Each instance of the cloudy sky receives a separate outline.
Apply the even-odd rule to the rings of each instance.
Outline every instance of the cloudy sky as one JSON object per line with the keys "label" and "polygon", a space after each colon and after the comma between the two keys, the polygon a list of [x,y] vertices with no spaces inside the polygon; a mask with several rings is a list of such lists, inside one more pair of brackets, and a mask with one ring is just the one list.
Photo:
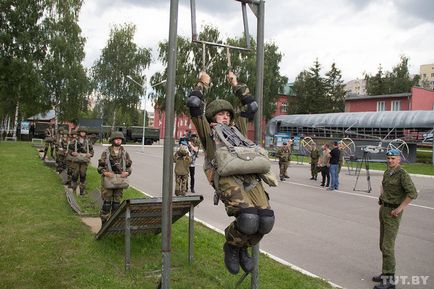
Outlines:
{"label": "cloudy sky", "polygon": [[[420,65],[434,63],[434,0],[428,0],[293,0],[267,0],[265,4],[265,40],[275,42],[282,53],[281,73],[286,75],[292,82],[301,71],[310,67],[317,57],[322,66],[324,74],[334,61],[341,70],[345,81],[363,77],[363,73],[376,74],[380,63],[385,70],[390,71],[400,60],[401,54],[410,58],[410,72],[418,75]],[[158,42],[168,38],[169,24],[170,0],[85,0],[80,15],[80,24],[83,34],[87,38],[85,66],[90,67],[100,55],[101,49],[106,45],[111,27],[117,24],[132,23],[137,26],[135,41],[139,45],[153,50],[154,59],[156,59]],[[217,27],[224,37],[242,36],[243,31],[242,16],[239,2],[232,0],[196,0],[197,27],[207,24]],[[190,0],[179,0],[178,34],[187,37],[191,36]],[[248,7],[249,30],[256,38],[256,18]],[[156,62],[150,67],[149,76],[162,67]]]}

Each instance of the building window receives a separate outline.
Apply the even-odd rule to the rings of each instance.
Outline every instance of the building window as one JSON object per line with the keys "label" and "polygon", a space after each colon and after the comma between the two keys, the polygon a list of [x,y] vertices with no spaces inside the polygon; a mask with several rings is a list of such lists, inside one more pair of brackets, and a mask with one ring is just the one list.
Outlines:
{"label": "building window", "polygon": [[385,101],[377,101],[377,111],[385,111]]}
{"label": "building window", "polygon": [[391,110],[394,111],[400,111],[400,105],[401,101],[399,100],[394,100],[393,102],[392,100],[392,105]]}
{"label": "building window", "polygon": [[288,103],[284,102],[284,104],[283,102],[280,108],[280,112],[283,113],[288,112]]}

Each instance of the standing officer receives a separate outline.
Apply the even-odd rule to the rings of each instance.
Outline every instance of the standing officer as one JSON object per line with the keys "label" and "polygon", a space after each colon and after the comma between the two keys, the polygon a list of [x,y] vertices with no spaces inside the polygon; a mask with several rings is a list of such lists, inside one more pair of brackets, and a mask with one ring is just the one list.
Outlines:
{"label": "standing officer", "polygon": [[380,207],[379,211],[380,229],[380,249],[382,253],[382,274],[371,279],[375,282],[382,282],[374,287],[374,289],[390,289],[395,288],[395,252],[394,254],[395,243],[403,211],[411,201],[417,197],[417,191],[409,175],[400,165],[400,150],[393,149],[386,152],[388,168],[384,173],[382,183],[381,194],[379,200]]}
{"label": "standing officer", "polygon": [[85,183],[88,164],[91,158],[94,154],[92,143],[86,138],[86,132],[85,128],[79,128],[78,131],[79,134],[77,139],[70,143],[68,147],[68,151],[72,159],[71,167],[72,169],[72,175],[71,186],[74,191],[76,190],[78,178],[80,177],[80,195],[84,195],[85,191]]}
{"label": "standing officer", "polygon": [[276,155],[279,159],[280,178],[281,182],[290,177],[287,174],[287,169],[289,164],[291,152],[289,144],[286,142],[284,142],[282,147],[279,148],[276,154]]}
{"label": "standing officer", "polygon": [[313,143],[311,153],[310,151],[310,155],[311,161],[310,159],[311,171],[311,176],[310,180],[317,180],[318,168],[317,170],[318,165],[318,161],[320,156],[319,152],[315,143]]}
{"label": "standing officer", "polygon": [[125,139],[122,132],[112,132],[111,136],[109,140],[112,145],[102,152],[101,157],[98,162],[98,173],[101,174],[102,180],[101,196],[103,203],[100,213],[100,217],[103,225],[107,221],[112,214],[119,208],[123,193],[123,188],[115,188],[111,189],[104,186],[104,177],[113,178],[115,174],[119,175],[123,178],[127,178],[132,172],[131,168],[132,162],[128,153],[121,144]]}
{"label": "standing officer", "polygon": [[238,274],[240,267],[246,272],[251,272],[254,268],[254,262],[248,253],[248,248],[257,244],[265,234],[271,232],[275,221],[274,212],[269,205],[269,197],[263,186],[262,181],[275,185],[275,178],[272,182],[263,175],[249,173],[243,174],[242,172],[233,175],[223,176],[218,175],[219,165],[216,159],[217,149],[223,146],[223,142],[219,135],[219,129],[224,128],[231,132],[238,133],[245,136],[247,132],[247,120],[252,119],[258,108],[246,85],[237,82],[234,72],[228,72],[227,78],[235,95],[239,98],[242,107],[240,112],[236,114],[231,103],[220,98],[209,102],[204,113],[204,99],[203,94],[204,90],[209,88],[211,78],[206,72],[201,72],[197,86],[190,94],[187,102],[192,120],[195,126],[205,152],[204,170],[210,184],[215,188],[217,195],[223,202],[228,215],[236,218],[225,230],[226,241],[223,247],[225,266],[231,274]]}

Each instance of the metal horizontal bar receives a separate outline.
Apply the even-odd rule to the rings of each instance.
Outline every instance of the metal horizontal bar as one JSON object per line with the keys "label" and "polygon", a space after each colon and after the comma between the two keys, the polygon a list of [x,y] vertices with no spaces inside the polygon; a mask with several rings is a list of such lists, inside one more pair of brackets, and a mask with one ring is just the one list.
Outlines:
{"label": "metal horizontal bar", "polygon": [[261,2],[258,0],[234,0],[236,1],[249,4],[253,4],[257,5]]}
{"label": "metal horizontal bar", "polygon": [[191,40],[196,43],[200,43],[212,46],[223,47],[237,50],[244,51],[250,51],[250,49],[248,48],[234,46],[223,44],[211,42],[199,40],[193,40],[195,39]]}

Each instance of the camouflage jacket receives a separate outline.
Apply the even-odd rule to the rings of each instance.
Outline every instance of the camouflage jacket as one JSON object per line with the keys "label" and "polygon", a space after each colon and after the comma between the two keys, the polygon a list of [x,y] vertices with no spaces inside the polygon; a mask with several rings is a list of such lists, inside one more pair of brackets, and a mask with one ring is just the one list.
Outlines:
{"label": "camouflage jacket", "polygon": [[93,158],[94,152],[93,147],[91,142],[86,138],[84,139],[79,138],[70,142],[68,146],[68,153],[71,154],[74,152],[81,153],[89,153]]}
{"label": "camouflage jacket", "polygon": [[311,162],[309,163],[313,164],[317,164],[318,160],[319,160],[320,154],[317,148],[313,149],[312,149],[310,153]]}
{"label": "camouflage jacket", "polygon": [[280,162],[288,162],[290,161],[291,153],[291,149],[286,147],[282,146],[277,151],[276,155],[279,159]]}
{"label": "camouflage jacket", "polygon": [[121,174],[123,171],[124,166],[126,171],[131,175],[132,171],[131,166],[132,162],[128,153],[122,145],[120,148],[118,154],[116,154],[112,145],[102,152],[100,159],[98,161],[98,166],[97,170],[99,174],[110,171],[107,161],[107,153],[109,153],[109,160],[111,167],[112,171],[116,174]]}
{"label": "camouflage jacket", "polygon": [[[216,145],[213,128],[214,124],[210,124],[204,114],[203,108],[201,115],[196,117],[192,117],[192,120],[195,126],[203,148],[205,153],[205,158],[204,169],[206,173],[208,179],[210,183],[213,183],[215,169],[213,165],[215,157]],[[238,109],[234,108],[237,113],[232,121],[232,125],[235,126],[245,137],[247,134],[247,118],[241,116],[241,112],[243,111],[243,107]],[[243,84],[240,84],[233,88],[234,93],[240,100],[249,97],[251,97],[247,86]],[[195,88],[195,92],[202,94],[202,92],[199,88]]]}
{"label": "camouflage jacket", "polygon": [[176,175],[188,175],[189,173],[189,167],[192,160],[190,156],[188,155],[179,155],[176,151],[173,157],[173,160],[175,164],[175,170],[174,170]]}
{"label": "camouflage jacket", "polygon": [[408,196],[412,199],[417,199],[417,192],[415,187],[409,175],[405,170],[399,166],[394,169],[387,169],[384,173],[382,183],[383,192],[379,198],[383,201],[392,204],[401,204],[404,199]]}

